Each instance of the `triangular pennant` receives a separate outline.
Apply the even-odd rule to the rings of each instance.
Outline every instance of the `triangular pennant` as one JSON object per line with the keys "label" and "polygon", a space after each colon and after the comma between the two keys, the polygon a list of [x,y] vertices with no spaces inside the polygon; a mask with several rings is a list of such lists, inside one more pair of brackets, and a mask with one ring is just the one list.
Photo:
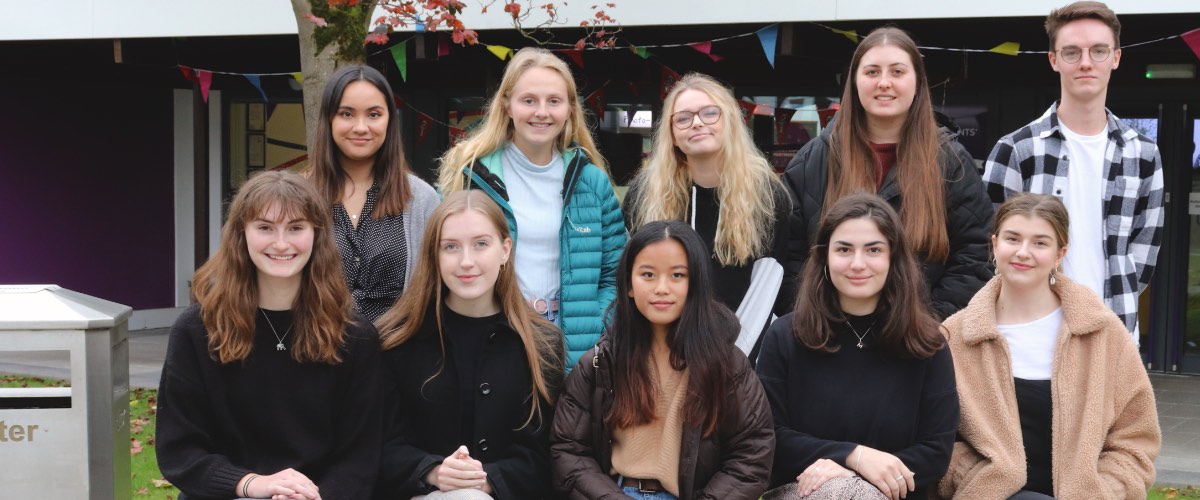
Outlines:
{"label": "triangular pennant", "polygon": [[582,53],[584,53],[580,50],[572,49],[567,49],[563,50],[559,50],[557,51],[566,55],[580,68],[584,68]]}
{"label": "triangular pennant", "polygon": [[739,106],[742,110],[743,118],[746,124],[750,123],[757,107],[755,103],[739,99],[737,102]]}
{"label": "triangular pennant", "polygon": [[407,81],[407,41],[403,41],[396,45],[392,46],[390,50],[396,65],[401,73],[402,81]]}
{"label": "triangular pennant", "polygon": [[1181,37],[1198,58],[1200,58],[1200,29],[1196,29],[1180,35]]}
{"label": "triangular pennant", "polygon": [[450,43],[445,35],[438,35],[438,46],[437,57],[439,58],[446,57],[450,55]]}
{"label": "triangular pennant", "polygon": [[513,50],[507,47],[499,45],[488,45],[487,48],[488,50],[501,60],[504,61],[513,55]]}
{"label": "triangular pennant", "polygon": [[831,29],[833,32],[844,36],[850,40],[855,43],[859,43],[859,36],[855,30],[847,30]]}
{"label": "triangular pennant", "polygon": [[301,72],[291,73],[291,75],[295,80],[298,83],[303,84],[303,79],[304,81],[303,75]]}
{"label": "triangular pennant", "polygon": [[838,104],[834,104],[827,108],[817,110],[821,126],[822,129],[828,126],[836,114],[840,107]]}
{"label": "triangular pennant", "polygon": [[195,83],[197,79],[193,72],[192,68],[185,66],[178,66],[184,78]]}
{"label": "triangular pennant", "polygon": [[1013,56],[1017,56],[1019,49],[1019,43],[1015,42],[1005,42],[988,50],[991,52]]}
{"label": "triangular pennant", "polygon": [[605,114],[605,92],[604,88],[600,88],[587,97],[585,101],[600,120],[603,121]]}
{"label": "triangular pennant", "polygon": [[797,111],[796,109],[788,108],[775,108],[775,118],[776,140],[777,143],[784,143],[781,139],[791,122],[791,120]]}
{"label": "triangular pennant", "polygon": [[261,83],[261,79],[260,75],[256,74],[244,74],[243,76],[259,91],[265,103],[266,102],[270,102],[263,88]]}
{"label": "triangular pennant", "polygon": [[650,54],[646,48],[642,47],[632,47],[631,50],[636,54],[643,59],[647,59]]}
{"label": "triangular pennant", "polygon": [[405,106],[405,102],[400,96],[396,95],[395,97],[394,95],[394,103],[396,107],[397,108],[401,108]]}
{"label": "triangular pennant", "polygon": [[419,147],[426,139],[435,122],[432,118],[425,114],[418,112],[418,135],[416,143]]}
{"label": "triangular pennant", "polygon": [[708,56],[715,62],[723,59],[723,56],[716,55],[711,53],[712,47],[712,41],[706,41],[702,42],[699,42],[687,44],[692,48]]}
{"label": "triangular pennant", "polygon": [[464,129],[453,127],[449,127],[449,135],[451,146],[457,144],[458,142],[466,137],[466,130]]}
{"label": "triangular pennant", "polygon": [[661,73],[660,96],[660,101],[665,99],[666,95],[673,86],[681,77],[679,73],[663,65]]}
{"label": "triangular pennant", "polygon": [[201,90],[202,95],[204,102],[208,103],[209,91],[211,87],[212,79],[212,74],[210,71],[202,70],[196,70],[197,77]]}
{"label": "triangular pennant", "polygon": [[774,24],[767,27],[760,29],[757,33],[765,55],[773,69],[775,66],[775,55],[778,36],[778,24]]}

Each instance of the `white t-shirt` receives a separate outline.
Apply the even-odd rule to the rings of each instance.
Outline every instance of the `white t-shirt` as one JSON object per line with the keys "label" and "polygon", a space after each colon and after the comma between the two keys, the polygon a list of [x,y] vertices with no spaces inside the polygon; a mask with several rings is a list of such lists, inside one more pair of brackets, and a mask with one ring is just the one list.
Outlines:
{"label": "white t-shirt", "polygon": [[557,298],[561,281],[559,235],[563,211],[562,189],[565,176],[565,168],[561,154],[553,154],[550,164],[542,166],[533,164],[514,144],[508,143],[503,154],[504,170],[504,180],[517,227],[517,237],[514,243],[514,259],[519,288],[524,296],[530,300],[541,299],[553,300]]}
{"label": "white t-shirt", "polygon": [[1099,297],[1104,297],[1104,285],[1109,273],[1104,254],[1104,236],[1103,197],[1105,185],[1104,168],[1105,155],[1108,144],[1106,131],[1090,136],[1076,134],[1060,122],[1061,129],[1066,139],[1069,167],[1067,178],[1067,188],[1062,199],[1069,213],[1069,245],[1063,264],[1064,273],[1078,283],[1089,288]]}
{"label": "white t-shirt", "polygon": [[1061,307],[1044,317],[1027,323],[1006,325],[997,325],[998,330],[1005,338],[1008,344],[1012,365],[1013,376],[1026,380],[1051,380],[1053,357],[1057,336],[1063,322],[1063,315]]}

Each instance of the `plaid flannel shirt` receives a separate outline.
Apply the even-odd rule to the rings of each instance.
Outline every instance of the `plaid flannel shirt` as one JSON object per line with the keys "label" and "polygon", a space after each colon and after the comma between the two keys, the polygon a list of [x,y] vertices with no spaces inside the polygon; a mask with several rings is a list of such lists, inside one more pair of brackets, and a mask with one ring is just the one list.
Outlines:
{"label": "plaid flannel shirt", "polygon": [[[1164,222],[1163,195],[1164,186],[1160,155],[1155,142],[1122,123],[1106,108],[1108,143],[1103,171],[1106,181],[1102,198],[1103,247],[1109,276],[1104,280],[1104,301],[1123,321],[1136,340],[1138,295],[1149,283],[1154,272],[1162,236],[1160,230]],[[986,192],[996,207],[1011,195],[1018,192],[1049,194],[1062,198],[1067,186],[1069,169],[1068,150],[1056,113],[1057,101],[1043,116],[999,140],[987,160],[983,179]],[[1071,223],[1095,223],[1095,221],[1071,221]]]}

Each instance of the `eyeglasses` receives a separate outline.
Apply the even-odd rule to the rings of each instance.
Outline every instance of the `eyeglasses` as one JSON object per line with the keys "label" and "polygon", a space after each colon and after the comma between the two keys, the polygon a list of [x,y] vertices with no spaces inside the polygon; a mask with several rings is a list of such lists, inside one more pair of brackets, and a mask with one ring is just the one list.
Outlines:
{"label": "eyeglasses", "polygon": [[[1103,45],[1093,46],[1088,49],[1089,55],[1092,62],[1101,62],[1107,60],[1113,51],[1111,47]],[[1079,62],[1083,53],[1083,49],[1076,47],[1067,47],[1056,51],[1061,57],[1064,62],[1073,64]]]}
{"label": "eyeglasses", "polygon": [[722,114],[721,109],[716,106],[706,106],[695,112],[691,111],[680,111],[671,115],[671,121],[674,127],[678,129],[685,129],[693,125],[695,116],[699,116],[702,123],[708,125],[716,123],[720,118]]}

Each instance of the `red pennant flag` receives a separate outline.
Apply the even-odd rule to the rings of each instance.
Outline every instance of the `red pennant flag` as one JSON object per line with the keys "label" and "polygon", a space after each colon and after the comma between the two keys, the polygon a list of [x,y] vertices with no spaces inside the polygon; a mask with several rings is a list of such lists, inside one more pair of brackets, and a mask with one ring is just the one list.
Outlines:
{"label": "red pennant flag", "polygon": [[438,40],[438,49],[437,56],[439,59],[450,55],[450,43],[445,35],[439,35]]}
{"label": "red pennant flag", "polygon": [[394,103],[397,109],[404,107],[405,103],[405,102],[399,95],[395,95],[394,98]]}
{"label": "red pennant flag", "polygon": [[601,120],[603,120],[605,115],[605,92],[604,88],[600,88],[587,97],[585,100],[589,107],[597,116]]}
{"label": "red pennant flag", "polygon": [[562,50],[558,50],[556,51],[566,55],[580,68],[584,68],[583,60],[582,55],[582,50],[570,49],[566,49]]}
{"label": "red pennant flag", "polygon": [[429,132],[435,123],[433,119],[426,114],[418,112],[418,134],[416,144],[421,145],[426,139]]}
{"label": "red pennant flag", "polygon": [[664,66],[663,65],[661,75],[660,96],[660,100],[664,100],[668,92],[681,77],[681,75],[668,67]]}
{"label": "red pennant flag", "polygon": [[461,128],[449,127],[449,135],[451,144],[449,145],[453,146],[466,137],[466,130]]}
{"label": "red pennant flag", "polygon": [[196,77],[193,73],[191,67],[182,66],[178,66],[184,78],[190,81],[194,82],[198,81]]}
{"label": "red pennant flag", "polygon": [[712,47],[712,41],[706,41],[704,42],[699,42],[688,44],[692,48],[708,56],[715,62],[720,61],[724,57],[711,53]]}
{"label": "red pennant flag", "polygon": [[203,100],[207,103],[209,96],[209,92],[212,81],[212,74],[210,71],[202,70],[196,70],[197,75],[201,90]]}
{"label": "red pennant flag", "polygon": [[1181,37],[1198,58],[1200,58],[1200,28],[1181,34]]}
{"label": "red pennant flag", "polygon": [[784,143],[780,140],[784,135],[784,134],[791,122],[793,116],[797,110],[789,108],[776,108],[774,113],[775,119],[776,139],[777,143]]}
{"label": "red pennant flag", "polygon": [[757,107],[758,106],[754,103],[743,100],[738,100],[737,102],[743,112],[743,118],[746,124],[750,124],[751,121]]}
{"label": "red pennant flag", "polygon": [[829,107],[830,108],[820,109],[817,111],[820,119],[821,127],[824,128],[828,126],[828,125],[835,115],[840,106],[838,104],[834,104]]}

